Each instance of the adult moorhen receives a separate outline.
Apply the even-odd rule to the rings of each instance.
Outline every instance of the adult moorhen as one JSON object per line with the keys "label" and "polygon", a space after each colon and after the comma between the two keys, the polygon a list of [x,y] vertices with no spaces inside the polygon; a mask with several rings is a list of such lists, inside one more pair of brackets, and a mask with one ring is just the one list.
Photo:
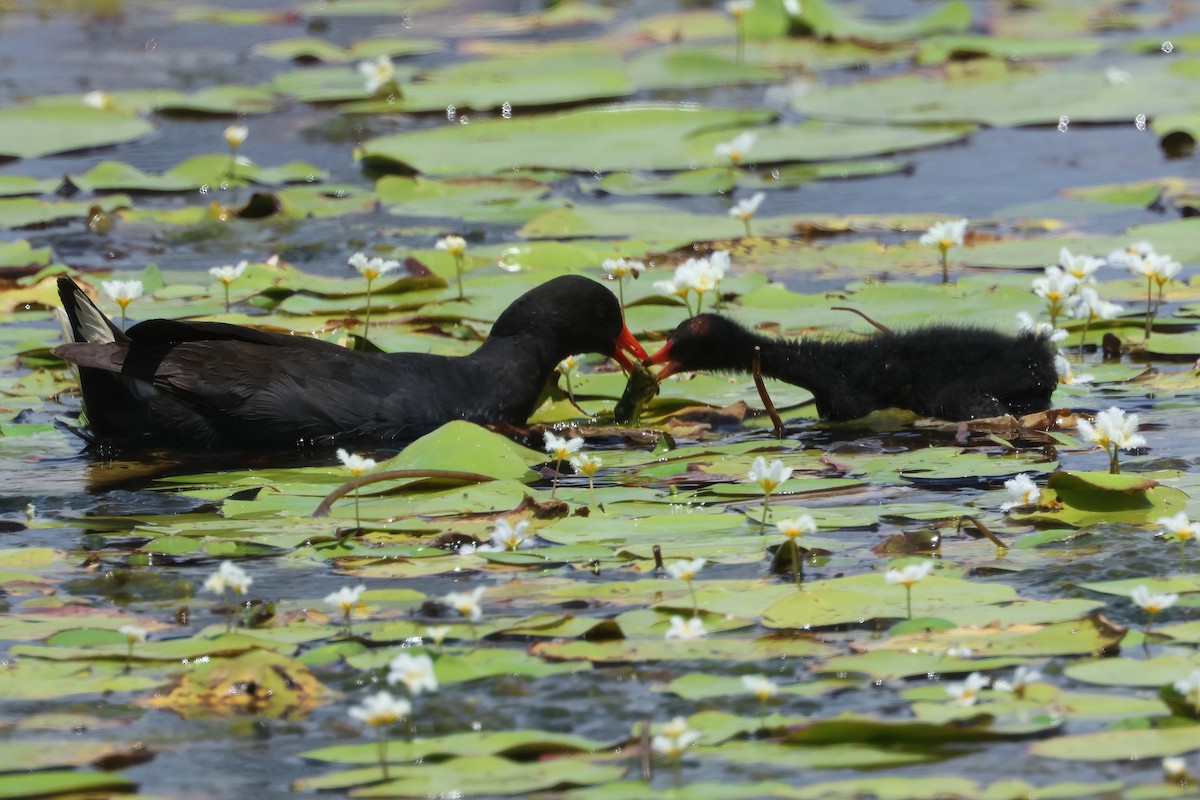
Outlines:
{"label": "adult moorhen", "polygon": [[648,362],[665,365],[656,377],[660,379],[684,370],[751,372],[755,345],[761,348],[761,373],[812,391],[819,416],[832,420],[851,420],[883,408],[896,407],[945,420],[961,420],[1010,414],[1017,416],[1050,408],[1050,398],[1058,383],[1055,361],[1056,350],[1047,336],[1028,332],[1013,336],[994,331],[949,325],[936,325],[898,333],[877,333],[863,339],[794,341],[761,336],[720,315],[702,314],[683,322]]}
{"label": "adult moorhen", "polygon": [[358,442],[379,445],[403,444],[451,420],[523,425],[557,363],[572,354],[594,352],[611,356],[628,369],[632,364],[625,352],[644,360],[646,354],[625,325],[619,302],[607,288],[582,276],[562,276],[524,293],[499,316],[485,342],[467,357],[449,357],[416,353],[377,354],[349,350],[327,342],[298,335],[284,335],[223,323],[153,319],[134,325],[125,333],[115,326],[70,278],[59,278],[59,292],[75,343],[62,344],[52,352],[78,367],[84,408],[94,442],[127,447],[152,446],[239,450]]}

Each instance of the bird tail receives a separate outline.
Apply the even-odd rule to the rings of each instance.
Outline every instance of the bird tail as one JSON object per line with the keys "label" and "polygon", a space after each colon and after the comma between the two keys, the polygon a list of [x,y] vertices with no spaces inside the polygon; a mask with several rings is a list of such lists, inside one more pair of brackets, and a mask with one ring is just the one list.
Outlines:
{"label": "bird tail", "polygon": [[63,314],[60,318],[64,328],[64,338],[69,342],[100,344],[130,341],[129,337],[107,317],[99,309],[78,284],[70,278],[63,276],[58,279],[58,290],[62,305]]}

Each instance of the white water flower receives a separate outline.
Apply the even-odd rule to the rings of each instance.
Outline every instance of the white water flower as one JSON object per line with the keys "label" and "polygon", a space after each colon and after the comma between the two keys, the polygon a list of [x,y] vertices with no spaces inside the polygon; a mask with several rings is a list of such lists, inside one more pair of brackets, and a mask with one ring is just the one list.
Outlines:
{"label": "white water flower", "polygon": [[754,6],[756,0],[727,0],[724,5],[726,13],[735,18],[741,18],[751,10]]}
{"label": "white water flower", "polygon": [[702,557],[690,560],[679,560],[667,565],[666,570],[670,577],[687,581],[692,581],[705,565],[708,561]]}
{"label": "white water flower", "polygon": [[1032,281],[1032,286],[1034,293],[1046,300],[1048,304],[1055,304],[1061,306],[1074,291],[1079,281],[1059,267],[1051,265],[1046,267],[1043,276]]}
{"label": "white water flower", "polygon": [[389,670],[386,680],[389,685],[403,683],[414,698],[423,691],[433,692],[438,690],[438,681],[434,672],[433,662],[427,653],[414,656],[408,653],[399,653],[389,664]]}
{"label": "white water flower", "polygon": [[111,97],[107,92],[100,90],[94,90],[85,94],[83,98],[83,103],[87,106],[99,110],[106,111],[114,109],[114,103]]}
{"label": "white water flower", "polygon": [[1141,277],[1150,277],[1153,270],[1148,267],[1149,260],[1157,254],[1152,244],[1146,241],[1139,241],[1129,245],[1124,249],[1111,251],[1106,258],[1109,264],[1115,267],[1127,269],[1135,275]]}
{"label": "white water flower", "polygon": [[728,212],[730,216],[741,220],[748,223],[758,210],[765,198],[765,192],[757,192],[750,197],[741,199],[732,206]]}
{"label": "white water flower", "polygon": [[424,633],[435,645],[440,646],[452,630],[450,626],[432,626],[426,627]]}
{"label": "white water flower", "polygon": [[672,616],[669,623],[669,627],[663,636],[667,640],[677,639],[683,641],[687,641],[702,638],[708,634],[702,620],[698,617],[694,616],[686,620],[679,616]]}
{"label": "white water flower", "polygon": [[346,615],[350,614],[354,608],[361,605],[361,597],[366,588],[361,584],[353,587],[345,586],[334,592],[327,595],[322,599],[324,603],[340,610]]}
{"label": "white water flower", "polygon": [[384,690],[372,695],[368,695],[359,706],[350,707],[348,713],[351,717],[373,727],[390,727],[409,715],[412,709],[411,703],[407,700],[393,697],[390,692]]}
{"label": "white water flower", "polygon": [[347,468],[352,476],[356,478],[374,469],[378,465],[374,460],[357,454],[352,454],[345,450],[339,448],[336,454],[341,463]]}
{"label": "white water flower", "polygon": [[778,693],[778,687],[774,682],[762,675],[745,675],[740,678],[743,686],[757,697],[761,702],[765,702]]}
{"label": "white water flower", "polygon": [[1089,383],[1094,380],[1094,376],[1090,374],[1085,374],[1075,375],[1070,363],[1066,357],[1060,353],[1055,355],[1055,367],[1058,377],[1059,382],[1065,385],[1080,385]]}
{"label": "white water flower", "polygon": [[944,253],[954,246],[962,246],[964,242],[965,231],[969,221],[965,218],[955,220],[948,220],[936,222],[918,239],[920,244],[936,247],[940,252]]}
{"label": "white water flower", "polygon": [[984,674],[976,672],[970,674],[963,682],[946,684],[945,691],[950,701],[955,705],[964,707],[973,705],[978,701],[980,691],[989,685],[989,678]]}
{"label": "white water flower", "polygon": [[1146,585],[1139,585],[1130,592],[1130,600],[1153,616],[1173,606],[1180,599],[1178,594],[1170,593],[1152,594]]}
{"label": "white water flower", "polygon": [[1125,310],[1122,305],[1106,301],[1100,298],[1096,291],[1090,287],[1083,287],[1072,299],[1070,303],[1070,313],[1072,317],[1086,319],[1090,321],[1114,319]]}
{"label": "white water flower", "polygon": [[376,279],[400,266],[400,261],[378,257],[369,257],[361,252],[357,252],[348,259],[348,264],[370,281]]}
{"label": "white water flower", "polygon": [[602,459],[596,456],[587,454],[581,454],[571,458],[570,462],[573,468],[578,472],[590,478],[594,477],[598,470],[602,465]]}
{"label": "white water flower", "polygon": [[888,584],[897,584],[909,587],[927,577],[933,569],[934,563],[930,559],[907,564],[900,568],[887,570],[884,581]]}
{"label": "white water flower", "polygon": [[467,242],[463,237],[455,235],[449,235],[438,240],[435,244],[436,249],[444,251],[457,258],[459,258],[463,256],[467,247]]}
{"label": "white water flower", "polygon": [[208,270],[209,274],[215,277],[223,284],[228,287],[244,272],[248,265],[248,262],[243,260],[236,265],[226,265],[213,267]]}
{"label": "white water flower", "polygon": [[1200,712],[1200,670],[1192,670],[1188,676],[1173,683],[1173,688],[1191,704],[1196,711]]}
{"label": "white water flower", "polygon": [[1192,522],[1186,513],[1181,511],[1171,517],[1161,517],[1155,520],[1155,524],[1160,526],[1164,529],[1164,533],[1178,541],[1185,542],[1200,535],[1200,522]]}
{"label": "white water flower", "polygon": [[1147,266],[1147,277],[1157,285],[1161,287],[1176,277],[1182,268],[1181,263],[1174,260],[1171,256],[1164,254],[1152,254],[1145,259]]}
{"label": "white water flower", "polygon": [[1094,282],[1093,274],[1106,263],[1105,260],[1087,255],[1073,255],[1067,247],[1061,247],[1059,265],[1066,274],[1071,276],[1078,282]]}
{"label": "white water flower", "polygon": [[714,153],[717,157],[727,159],[732,166],[740,165],[757,140],[757,134],[752,132],[743,132],[730,141],[717,144],[714,149]]}
{"label": "white water flower", "polygon": [[211,574],[203,585],[205,589],[216,594],[223,594],[227,589],[238,595],[246,593],[253,580],[247,573],[231,561],[222,561],[217,571]]}
{"label": "white water flower", "polygon": [[1037,669],[1021,664],[1014,672],[1011,681],[995,681],[992,688],[998,692],[1005,692],[1014,694],[1019,697],[1023,697],[1029,686],[1034,683],[1042,680],[1042,675]]}
{"label": "white water flower", "polygon": [[558,436],[547,430],[544,434],[544,448],[546,452],[554,456],[557,461],[567,460],[582,448],[584,442],[582,438],[578,437],[567,438]]}
{"label": "white water flower", "polygon": [[654,751],[675,759],[680,757],[684,752],[701,738],[701,734],[689,728],[686,721],[681,717],[677,717],[661,729],[659,734],[655,735],[651,741],[651,746]]}
{"label": "white water flower", "polygon": [[637,277],[647,268],[643,262],[631,259],[621,258],[615,259],[606,259],[603,263],[602,268],[607,272],[609,279],[621,279],[627,277]]}
{"label": "white water flower", "polygon": [[1026,506],[1036,505],[1041,497],[1041,489],[1034,483],[1030,474],[1021,474],[1005,482],[1004,487],[1013,499],[1009,502],[1003,503],[1000,507],[1003,512],[1014,508]]}
{"label": "white water flower", "polygon": [[381,55],[373,61],[360,62],[357,68],[364,81],[364,89],[368,95],[374,96],[383,88],[395,88],[396,75],[394,66],[389,55]]}
{"label": "white water flower", "polygon": [[1146,440],[1138,432],[1138,416],[1134,414],[1126,415],[1124,411],[1115,407],[1110,408],[1097,414],[1094,423],[1082,418],[1078,419],[1078,431],[1084,439],[1107,449],[1115,449],[1129,450],[1145,446]]}
{"label": "white water flower", "polygon": [[472,622],[479,621],[482,617],[482,610],[481,599],[485,591],[485,587],[478,587],[470,592],[451,592],[441,597],[440,602],[447,607],[453,609],[465,618]]}
{"label": "white water flower", "polygon": [[101,282],[101,290],[124,311],[133,301],[143,296],[144,292],[144,287],[141,280],[113,280]]}
{"label": "white water flower", "polygon": [[126,641],[130,645],[146,641],[148,633],[146,629],[136,625],[128,624],[120,627],[117,632],[125,637]]}
{"label": "white water flower", "polygon": [[1181,783],[1189,781],[1190,777],[1185,759],[1181,757],[1164,757],[1161,763],[1164,777],[1167,781]]}
{"label": "white water flower", "polygon": [[817,526],[811,515],[804,514],[794,518],[781,520],[776,522],[776,526],[780,532],[789,540],[793,540],[804,535],[811,535],[817,533]]}
{"label": "white water flower", "polygon": [[748,473],[748,480],[757,483],[766,495],[773,493],[775,489],[789,478],[793,472],[792,468],[785,467],[781,460],[773,460],[768,464],[764,457],[760,456],[755,458]]}
{"label": "white water flower", "polygon": [[498,519],[495,524],[492,536],[492,546],[499,550],[508,551],[514,551],[521,548],[529,538],[526,530],[530,524],[528,520],[519,520],[514,527],[507,519]]}
{"label": "white water flower", "polygon": [[225,128],[223,132],[223,136],[231,150],[235,151],[247,140],[249,131],[247,126],[234,124]]}

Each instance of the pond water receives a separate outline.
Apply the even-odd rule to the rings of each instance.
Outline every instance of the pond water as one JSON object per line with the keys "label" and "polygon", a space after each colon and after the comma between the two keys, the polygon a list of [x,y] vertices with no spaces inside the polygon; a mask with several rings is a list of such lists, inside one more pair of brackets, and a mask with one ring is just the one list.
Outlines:
{"label": "pond water", "polygon": [[[1200,776],[1198,715],[1159,700],[1159,690],[1200,667],[1193,622],[1200,584],[1154,520],[1194,508],[1191,468],[1200,458],[1195,269],[1200,258],[1195,155],[1164,153],[1163,135],[1200,128],[1199,16],[1176,3],[806,3],[803,37],[777,2],[762,0],[746,19],[746,64],[735,61],[733,24],[718,4],[339,1],[188,5],[116,0],[29,2],[0,5],[0,340],[5,349],[0,558],[1,795],[130,792],[149,797],[281,797],[323,789],[360,796],[717,797],[1187,797],[1197,789],[1162,782],[1160,758],[1182,754]],[[50,265],[67,265],[95,286],[113,275],[147,282],[129,318],[200,316],[339,339],[361,331],[363,285],[345,264],[355,251],[419,258],[445,283],[380,290],[370,332],[382,349],[462,354],[479,342],[498,310],[527,288],[564,271],[601,277],[600,261],[620,254],[648,260],[651,272],[625,285],[628,324],[652,352],[686,310],[650,288],[695,248],[732,251],[725,307],[732,316],[792,335],[870,328],[831,306],[852,305],[898,328],[935,319],[1016,330],[1015,312],[1043,310],[1029,283],[1066,248],[1097,256],[1144,238],[1183,263],[1144,346],[1145,282],[1106,266],[1095,288],[1125,310],[1090,327],[1066,319],[1072,368],[1095,382],[1060,386],[1054,404],[1086,414],[1114,406],[1139,415],[1147,445],[1121,455],[1122,472],[1146,483],[1105,485],[1108,457],[1073,430],[959,430],[886,414],[858,426],[820,424],[804,390],[770,384],[789,426],[779,442],[760,413],[704,425],[666,421],[687,407],[761,406],[749,378],[668,381],[639,434],[614,431],[609,413],[625,381],[595,358],[572,377],[585,420],[557,393],[532,419],[535,426],[575,422],[605,464],[594,484],[569,474],[554,491],[553,465],[482,432],[431,440],[416,469],[488,452],[458,469],[497,470],[494,483],[379,485],[363,496],[363,533],[347,499],[326,519],[307,515],[347,477],[332,453],[93,453],[67,430],[80,409],[72,378],[47,351],[57,340]],[[441,690],[415,698],[411,733],[393,732],[391,783],[374,773],[374,736],[346,713],[383,685],[389,659],[403,651],[434,655]],[[756,455],[782,459],[797,472],[771,501],[772,521],[807,511],[819,527],[798,593],[786,563],[772,569],[780,535],[758,535],[761,497],[744,478]],[[572,515],[531,521],[543,547],[516,553],[454,553],[450,548],[556,491]],[[676,768],[658,755],[650,786],[640,784],[639,726],[682,716],[703,736]],[[1006,681],[1018,665],[1043,673],[1024,699],[992,689],[974,707],[948,704],[945,689],[976,671]],[[226,634],[228,605],[201,587],[225,559],[253,576],[244,628]],[[936,252],[915,240],[936,219],[970,218],[967,245],[950,250],[951,286],[941,286]],[[1005,516],[1003,481],[1027,471],[1062,504]],[[913,557],[937,561],[935,577],[912,588],[916,629],[905,630],[904,593],[883,575]],[[705,123],[635,115],[624,125],[571,116],[636,105],[718,114]],[[367,94],[357,64],[391,53],[402,97]],[[438,610],[436,597],[486,587],[484,619],[472,626]],[[241,121],[251,132],[236,154],[258,166],[253,185],[224,174],[226,127]],[[468,238],[467,304],[453,302],[454,262],[433,243],[450,232]],[[360,581],[368,591],[347,638],[323,596]],[[740,168],[714,161],[712,145],[749,128],[761,134]],[[1151,622],[1127,597],[1137,582],[1183,597]],[[707,558],[694,588],[655,572],[654,547],[668,560]],[[251,261],[228,314],[207,269]],[[710,633],[702,641],[663,642],[671,616],[691,617],[695,602]],[[765,704],[767,729],[740,677],[764,673],[784,689]],[[726,211],[761,187],[767,196],[748,237]],[[971,514],[1012,547],[1004,551],[955,524]],[[1106,361],[1096,346],[1101,330],[1120,337],[1125,354]],[[119,624],[147,627],[150,640],[127,649]],[[834,164],[819,180],[798,178],[796,166]],[[427,625],[453,625],[444,646],[428,642]],[[254,192],[270,196],[270,214],[244,211]],[[83,94],[103,90],[113,107],[86,109]],[[532,125],[515,143],[504,123]],[[539,426],[519,442],[541,450]],[[297,271],[270,271],[272,253]]]}

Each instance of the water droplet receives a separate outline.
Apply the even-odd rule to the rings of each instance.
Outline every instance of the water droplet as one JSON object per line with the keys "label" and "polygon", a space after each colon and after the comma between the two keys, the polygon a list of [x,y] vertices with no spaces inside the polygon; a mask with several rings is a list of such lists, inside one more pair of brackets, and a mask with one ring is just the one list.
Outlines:
{"label": "water droplet", "polygon": [[1164,41],[1161,46],[1162,52],[1170,54],[1173,50],[1173,46],[1172,42],[1168,41]]}
{"label": "water droplet", "polygon": [[223,181],[223,182],[219,184],[219,188],[224,191],[229,189],[229,185],[227,182]]}
{"label": "water droplet", "polygon": [[333,193],[335,198],[345,198],[346,194],[345,190],[339,189]]}
{"label": "water droplet", "polygon": [[770,175],[771,179],[776,181],[780,180],[780,173],[778,169],[772,169]]}
{"label": "water droplet", "polygon": [[210,190],[208,185],[204,183],[199,189],[199,193],[203,195],[207,195]]}
{"label": "water droplet", "polygon": [[308,174],[310,175],[306,175],[305,179],[307,183],[312,183],[316,181],[316,176],[312,174]]}
{"label": "water droplet", "polygon": [[157,44],[156,40],[152,39],[147,39],[144,45],[146,52],[154,52],[157,48]]}
{"label": "water droplet", "polygon": [[455,121],[457,112],[455,105],[448,105],[446,108],[446,114],[448,121],[452,122]]}
{"label": "water droplet", "polygon": [[396,98],[394,94],[389,94],[386,99],[389,104],[395,104],[396,100]]}
{"label": "water droplet", "polygon": [[405,13],[402,17],[401,22],[402,26],[406,29],[411,29],[413,26],[413,16],[409,13]]}
{"label": "water droplet", "polygon": [[469,115],[462,115],[459,119],[459,124],[465,125],[469,124]]}
{"label": "water droplet", "polygon": [[501,112],[504,119],[511,119],[512,115],[512,109],[511,105],[507,100],[501,105]]}
{"label": "water droplet", "polygon": [[1070,122],[1070,118],[1066,115],[1062,115],[1059,119],[1058,126],[1058,130],[1063,133],[1067,132]]}
{"label": "water droplet", "polygon": [[1138,114],[1135,118],[1135,127],[1140,131],[1146,131],[1146,124],[1147,120],[1146,115],[1142,114]]}

